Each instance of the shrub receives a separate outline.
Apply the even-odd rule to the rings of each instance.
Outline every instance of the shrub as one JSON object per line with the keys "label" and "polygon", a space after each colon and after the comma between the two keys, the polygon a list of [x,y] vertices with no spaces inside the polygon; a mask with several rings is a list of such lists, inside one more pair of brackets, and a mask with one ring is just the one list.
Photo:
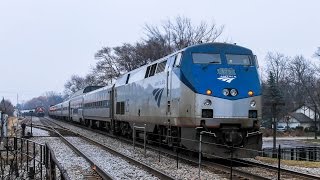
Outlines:
{"label": "shrub", "polygon": [[298,131],[303,131],[304,130],[303,126],[297,126],[295,129]]}

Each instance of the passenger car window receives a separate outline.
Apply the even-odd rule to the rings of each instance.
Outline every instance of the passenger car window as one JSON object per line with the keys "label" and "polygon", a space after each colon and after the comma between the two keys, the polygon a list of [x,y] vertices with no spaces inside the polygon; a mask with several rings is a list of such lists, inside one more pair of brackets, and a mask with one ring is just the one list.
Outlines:
{"label": "passenger car window", "polygon": [[130,74],[127,75],[126,83],[127,85],[130,77]]}
{"label": "passenger car window", "polygon": [[156,71],[157,64],[153,64],[150,69],[149,77],[153,76],[155,73],[155,69]]}
{"label": "passenger car window", "polygon": [[165,69],[165,68],[167,61],[162,61],[164,62],[159,63],[157,67],[156,73],[159,73],[164,71]]}
{"label": "passenger car window", "polygon": [[181,62],[182,57],[182,53],[178,53],[176,57],[175,64],[176,67],[179,67]]}
{"label": "passenger car window", "polygon": [[145,78],[147,78],[149,74],[150,70],[150,66],[148,66],[146,71]]}

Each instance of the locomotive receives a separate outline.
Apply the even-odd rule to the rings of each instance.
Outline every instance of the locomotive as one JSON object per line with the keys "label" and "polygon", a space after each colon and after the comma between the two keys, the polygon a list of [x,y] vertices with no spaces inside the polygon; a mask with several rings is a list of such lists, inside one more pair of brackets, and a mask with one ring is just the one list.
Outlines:
{"label": "locomotive", "polygon": [[45,108],[43,106],[39,106],[35,108],[34,112],[36,117],[44,117],[45,115]]}
{"label": "locomotive", "polygon": [[51,117],[78,122],[85,125],[104,129],[123,136],[132,136],[134,126],[146,126],[147,140],[164,143],[169,146],[182,147],[192,151],[198,151],[200,133],[202,138],[202,152],[204,156],[224,157],[229,155],[231,146],[234,157],[251,157],[256,156],[258,151],[262,149],[262,136],[259,130],[261,115],[261,84],[258,72],[258,63],[256,57],[251,50],[234,44],[222,43],[207,43],[187,47],[174,53],[122,75],[112,85],[81,93],[61,103],[51,107],[49,113]]}

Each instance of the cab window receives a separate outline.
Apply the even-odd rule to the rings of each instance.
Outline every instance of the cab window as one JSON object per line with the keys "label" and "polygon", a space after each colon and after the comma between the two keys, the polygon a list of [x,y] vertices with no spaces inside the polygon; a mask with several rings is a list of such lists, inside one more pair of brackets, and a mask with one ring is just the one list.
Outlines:
{"label": "cab window", "polygon": [[193,62],[197,64],[221,64],[221,61],[220,54],[216,54],[202,53],[192,53]]}
{"label": "cab window", "polygon": [[252,65],[252,61],[250,57],[250,55],[238,55],[230,54],[226,54],[227,63],[231,65]]}

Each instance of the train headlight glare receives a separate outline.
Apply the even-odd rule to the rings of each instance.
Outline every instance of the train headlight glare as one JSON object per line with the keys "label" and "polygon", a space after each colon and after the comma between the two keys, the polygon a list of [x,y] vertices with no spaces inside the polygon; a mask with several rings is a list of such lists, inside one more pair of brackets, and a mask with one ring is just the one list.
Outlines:
{"label": "train headlight glare", "polygon": [[223,89],[223,92],[222,90],[223,95],[228,96],[229,94],[229,90],[227,89]]}
{"label": "train headlight glare", "polygon": [[208,99],[207,98],[204,102],[205,107],[206,106],[208,106],[212,105],[212,101]]}
{"label": "train headlight glare", "polygon": [[238,93],[236,89],[232,89],[231,88],[230,93],[232,96],[236,96]]}
{"label": "train headlight glare", "polygon": [[212,92],[209,88],[206,92],[207,95],[211,95],[212,93]]}
{"label": "train headlight glare", "polygon": [[252,97],[254,94],[254,93],[251,89],[249,92],[248,90],[248,95]]}
{"label": "train headlight glare", "polygon": [[253,100],[250,102],[250,106],[253,108],[257,107],[256,106],[256,104],[255,100]]}

